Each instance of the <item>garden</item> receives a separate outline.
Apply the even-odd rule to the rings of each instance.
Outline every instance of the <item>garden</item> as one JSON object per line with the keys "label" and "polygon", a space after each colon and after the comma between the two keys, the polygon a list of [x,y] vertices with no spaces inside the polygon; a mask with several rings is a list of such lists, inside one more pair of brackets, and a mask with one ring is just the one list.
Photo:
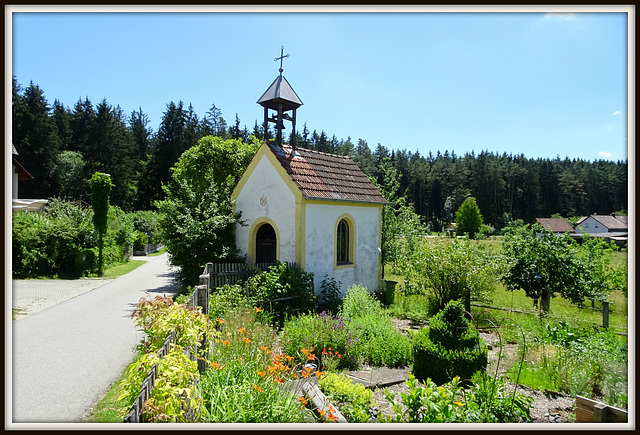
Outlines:
{"label": "garden", "polygon": [[[350,287],[343,299],[338,298],[337,283],[325,276],[316,299],[316,310],[310,309],[311,277],[303,271],[280,263],[249,278],[246,285],[225,286],[211,292],[207,314],[184,305],[190,294],[141,300],[133,320],[147,333],[138,357],[127,370],[117,388],[119,396],[111,421],[122,421],[150,367],[158,363],[159,377],[143,410],[142,421],[154,422],[265,423],[346,421],[358,423],[373,422],[509,423],[541,421],[535,407],[541,397],[547,405],[559,397],[564,405],[564,421],[573,421],[576,412],[567,406],[580,394],[626,410],[628,403],[627,299],[623,289],[606,292],[611,305],[609,329],[600,326],[602,301],[592,292],[581,305],[572,294],[554,294],[553,305],[533,305],[531,296],[523,289],[511,290],[505,285],[509,240],[499,245],[458,238],[450,241],[430,240],[411,248],[420,253],[413,262],[415,269],[430,267],[430,280],[405,268],[387,266],[386,278],[399,281],[392,304],[381,304],[382,297],[357,284]],[[349,371],[381,368],[407,368],[410,376],[402,385],[370,390],[347,376]],[[173,329],[179,337],[171,351],[161,359],[156,351]],[[315,385],[326,399],[327,407],[319,407],[312,391],[303,385]],[[625,264],[626,252],[610,252],[613,264]],[[425,262],[434,247],[439,252],[438,267]],[[197,347],[199,353],[189,360],[183,350]],[[275,309],[267,300],[288,298]],[[206,362],[207,370],[198,370],[197,360]]]}

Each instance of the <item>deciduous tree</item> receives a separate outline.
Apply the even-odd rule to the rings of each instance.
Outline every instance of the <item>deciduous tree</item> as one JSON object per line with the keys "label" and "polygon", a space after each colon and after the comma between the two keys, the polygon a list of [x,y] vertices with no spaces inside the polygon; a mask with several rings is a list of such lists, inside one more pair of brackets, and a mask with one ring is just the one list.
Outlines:
{"label": "deciduous tree", "polygon": [[248,143],[233,139],[224,140],[218,137],[206,136],[181,156],[172,171],[171,181],[163,187],[165,194],[165,200],[156,202],[160,217],[159,222],[163,240],[167,246],[172,264],[178,266],[181,281],[185,285],[195,285],[204,266],[208,262],[237,261],[235,243],[235,226],[239,218],[234,212],[230,196],[233,189],[261,143],[255,137]]}

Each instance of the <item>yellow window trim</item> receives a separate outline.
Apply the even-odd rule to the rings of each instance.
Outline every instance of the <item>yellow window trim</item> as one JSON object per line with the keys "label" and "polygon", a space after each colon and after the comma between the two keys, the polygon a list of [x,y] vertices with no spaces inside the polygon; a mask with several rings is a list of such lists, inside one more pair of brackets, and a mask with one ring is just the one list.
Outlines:
{"label": "yellow window trim", "polygon": [[[334,226],[334,270],[338,270],[355,268],[356,264],[356,230],[355,219],[349,213],[342,213],[336,220]],[[349,258],[350,262],[346,264],[338,264],[338,250],[337,242],[338,226],[342,219],[346,221],[348,226],[349,248]]]}
{"label": "yellow window trim", "polygon": [[281,241],[279,231],[277,226],[273,220],[267,217],[262,217],[256,219],[252,224],[249,231],[248,250],[248,258],[250,264],[256,264],[256,238],[257,232],[261,225],[266,223],[272,226],[276,234],[276,260],[280,261],[280,247]]}

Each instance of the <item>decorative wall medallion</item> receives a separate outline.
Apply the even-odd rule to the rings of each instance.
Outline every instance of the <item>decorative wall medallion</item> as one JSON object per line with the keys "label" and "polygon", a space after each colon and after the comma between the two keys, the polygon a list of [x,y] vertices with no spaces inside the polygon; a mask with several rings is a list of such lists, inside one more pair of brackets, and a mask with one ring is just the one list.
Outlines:
{"label": "decorative wall medallion", "polygon": [[267,204],[267,198],[264,194],[260,199],[260,203],[262,206],[266,206]]}

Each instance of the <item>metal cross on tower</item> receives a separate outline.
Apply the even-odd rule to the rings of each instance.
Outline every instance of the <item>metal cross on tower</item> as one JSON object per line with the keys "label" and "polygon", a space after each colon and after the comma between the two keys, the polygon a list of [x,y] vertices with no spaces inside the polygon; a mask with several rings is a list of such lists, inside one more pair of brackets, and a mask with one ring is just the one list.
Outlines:
{"label": "metal cross on tower", "polygon": [[289,54],[283,56],[284,46],[281,46],[281,56],[274,59],[274,61],[276,61],[280,60],[280,66],[279,71],[281,75],[283,71],[282,65],[283,59],[290,56]]}

